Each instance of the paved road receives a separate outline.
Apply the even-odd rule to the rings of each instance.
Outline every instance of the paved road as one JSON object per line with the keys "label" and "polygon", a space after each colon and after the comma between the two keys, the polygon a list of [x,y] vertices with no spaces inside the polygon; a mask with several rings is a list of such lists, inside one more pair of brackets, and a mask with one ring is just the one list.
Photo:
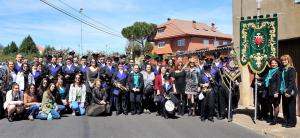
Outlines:
{"label": "paved road", "polygon": [[133,116],[130,115],[126,116],[122,115],[118,116],[102,117],[78,117],[67,115],[69,117],[63,117],[61,120],[45,121],[38,120],[32,121],[25,120],[21,121],[9,122],[5,119],[0,120],[0,137],[6,138],[4,137],[12,138],[23,137],[27,138],[42,137],[57,138],[61,137],[68,138],[90,138],[109,137],[113,138],[122,137],[136,137],[134,138],[144,137],[148,138],[152,137],[159,138],[157,137],[170,138],[188,138],[211,137],[234,138],[246,137],[253,138],[258,138],[263,136],[232,123],[229,123],[225,120],[219,121],[215,120],[214,124],[208,121],[202,123],[198,117],[189,117],[185,116],[177,119],[165,119],[160,117],[156,117],[155,114],[144,114]]}

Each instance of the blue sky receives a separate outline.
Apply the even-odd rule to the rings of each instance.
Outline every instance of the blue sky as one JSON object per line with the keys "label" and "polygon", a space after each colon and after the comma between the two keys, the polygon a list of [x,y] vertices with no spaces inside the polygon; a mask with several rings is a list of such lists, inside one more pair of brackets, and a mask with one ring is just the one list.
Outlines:
{"label": "blue sky", "polygon": [[[122,28],[132,25],[136,21],[145,21],[151,23],[160,24],[166,21],[168,18],[190,20],[195,20],[198,22],[203,22],[209,24],[213,22],[217,25],[219,31],[230,34],[232,33],[232,4],[231,0],[146,0],[60,0],[66,3],[77,9],[83,8],[84,13],[95,20],[110,27],[107,28],[90,20],[89,21],[104,29],[120,35]],[[80,22],[77,21],[59,12],[38,0],[0,0],[0,44],[5,46],[12,41],[15,41],[18,46],[26,35],[31,35],[36,43],[43,46],[50,45],[59,48],[69,48],[77,50],[80,44]],[[127,43],[127,39],[112,36],[99,31],[83,24],[83,51],[91,50],[90,51],[124,52],[124,48]],[[81,15],[73,11],[58,0],[46,0],[68,11],[77,16]]]}

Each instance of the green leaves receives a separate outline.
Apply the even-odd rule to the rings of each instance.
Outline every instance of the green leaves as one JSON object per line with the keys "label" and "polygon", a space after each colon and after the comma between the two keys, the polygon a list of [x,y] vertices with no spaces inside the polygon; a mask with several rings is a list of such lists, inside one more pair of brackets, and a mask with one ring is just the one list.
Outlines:
{"label": "green leaves", "polygon": [[18,48],[15,42],[13,40],[8,46],[3,49],[3,53],[6,55],[11,54],[16,54],[18,52]]}
{"label": "green leaves", "polygon": [[30,35],[26,37],[25,37],[20,46],[19,51],[20,53],[29,54],[38,54],[39,52],[34,41],[32,39]]}
{"label": "green leaves", "polygon": [[121,34],[122,32],[123,37],[127,38],[129,42],[129,44],[126,50],[127,53],[131,53],[131,50],[135,56],[139,56],[140,54],[149,53],[151,52],[153,47],[151,43],[149,43],[154,37],[156,33],[156,29],[157,25],[151,23],[141,22],[136,22],[131,26],[129,26],[125,28],[123,28]]}

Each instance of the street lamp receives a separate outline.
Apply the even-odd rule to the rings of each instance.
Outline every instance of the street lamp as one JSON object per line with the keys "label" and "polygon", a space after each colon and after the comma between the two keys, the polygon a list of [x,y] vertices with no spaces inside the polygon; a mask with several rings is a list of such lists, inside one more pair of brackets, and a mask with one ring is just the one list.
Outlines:
{"label": "street lamp", "polygon": [[[82,57],[82,21],[81,23],[81,39],[80,50],[80,54]],[[79,12],[81,15],[81,19],[82,17],[83,8],[80,8]]]}

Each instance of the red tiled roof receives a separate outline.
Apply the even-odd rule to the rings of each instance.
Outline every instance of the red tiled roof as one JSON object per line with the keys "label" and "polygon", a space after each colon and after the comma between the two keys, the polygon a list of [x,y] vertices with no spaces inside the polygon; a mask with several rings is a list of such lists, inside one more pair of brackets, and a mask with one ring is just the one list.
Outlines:
{"label": "red tiled roof", "polygon": [[39,52],[43,52],[45,48],[40,45],[36,45],[37,48]]}
{"label": "red tiled roof", "polygon": [[156,40],[161,39],[173,37],[190,35],[203,36],[214,37],[218,37],[228,39],[232,39],[232,35],[226,34],[223,33],[216,30],[216,31],[212,29],[212,26],[210,26],[204,23],[197,22],[193,23],[193,21],[189,21],[176,19],[172,19],[158,26],[157,28],[165,28],[163,32],[159,33],[157,33],[154,39]]}

